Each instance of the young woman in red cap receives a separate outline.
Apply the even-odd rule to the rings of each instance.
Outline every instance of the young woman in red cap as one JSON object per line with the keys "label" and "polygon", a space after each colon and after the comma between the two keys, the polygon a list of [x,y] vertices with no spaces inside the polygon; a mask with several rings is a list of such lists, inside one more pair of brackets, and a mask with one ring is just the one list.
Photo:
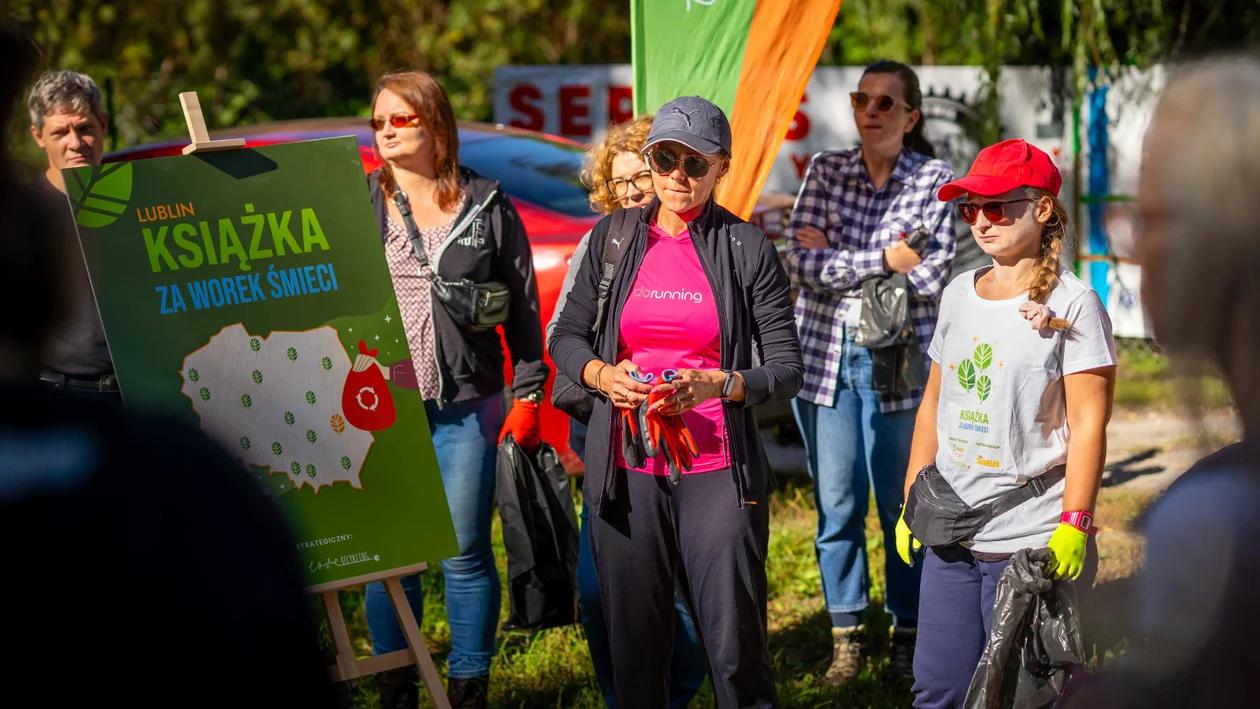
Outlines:
{"label": "young woman in red cap", "polygon": [[[985,523],[969,540],[927,549],[923,559],[917,647],[914,663],[914,707],[941,709],[962,706],[972,676],[988,641],[997,582],[1014,551],[1049,547],[1055,556],[1050,569],[1056,579],[1075,582],[1078,594],[1088,589],[1098,566],[1092,515],[1103,470],[1106,426],[1110,416],[1116,364],[1110,320],[1097,293],[1060,264],[1069,233],[1068,213],[1057,198],[1062,178],[1047,154],[1021,140],[1009,140],[982,150],[967,176],[942,187],[937,196],[943,201],[959,200],[958,211],[982,249],[993,259],[992,265],[958,275],[945,289],[929,354],[932,360],[928,384],[917,418],[906,481],[906,496],[921,470],[931,465],[969,507],[991,504],[1014,490],[1042,491]],[[907,564],[919,547],[903,516],[897,527],[898,552]]]}

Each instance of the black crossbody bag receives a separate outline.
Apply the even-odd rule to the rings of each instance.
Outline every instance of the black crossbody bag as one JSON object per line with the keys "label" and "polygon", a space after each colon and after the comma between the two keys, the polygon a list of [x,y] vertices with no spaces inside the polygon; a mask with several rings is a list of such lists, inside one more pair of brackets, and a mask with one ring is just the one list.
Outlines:
{"label": "black crossbody bag", "polygon": [[[612,285],[619,267],[629,247],[636,229],[638,210],[622,210],[614,211],[609,229],[605,237],[602,255],[602,271],[597,293],[596,320],[591,330],[591,343],[598,348],[598,337],[606,312]],[[581,385],[572,381],[564,374],[557,371],[553,386],[552,401],[553,406],[583,424],[589,424],[596,398]],[[580,267],[579,263],[570,267]]]}
{"label": "black crossbody bag", "polygon": [[427,269],[433,297],[441,303],[458,327],[468,332],[480,332],[494,329],[506,321],[510,302],[510,292],[506,284],[496,281],[476,283],[467,279],[456,281],[444,281],[429,263],[421,235],[412,216],[407,195],[398,190],[393,199],[402,217],[413,247],[413,252],[420,263],[423,274]]}
{"label": "black crossbody bag", "polygon": [[945,479],[935,464],[930,464],[921,469],[911,487],[905,504],[904,519],[917,540],[926,547],[944,547],[970,540],[989,521],[1036,497],[1042,496],[1046,490],[1065,478],[1066,465],[1059,465],[983,505],[973,508],[960,498]]}

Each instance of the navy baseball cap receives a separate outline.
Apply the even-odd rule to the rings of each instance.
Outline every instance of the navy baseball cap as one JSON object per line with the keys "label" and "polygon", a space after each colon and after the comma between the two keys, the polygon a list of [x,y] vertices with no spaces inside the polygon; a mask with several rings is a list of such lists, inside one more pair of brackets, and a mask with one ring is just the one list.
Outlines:
{"label": "navy baseball cap", "polygon": [[725,114],[717,105],[699,96],[685,96],[666,103],[655,115],[644,151],[648,150],[655,144],[666,141],[678,142],[703,155],[713,155],[723,152],[730,155],[732,141],[730,124]]}

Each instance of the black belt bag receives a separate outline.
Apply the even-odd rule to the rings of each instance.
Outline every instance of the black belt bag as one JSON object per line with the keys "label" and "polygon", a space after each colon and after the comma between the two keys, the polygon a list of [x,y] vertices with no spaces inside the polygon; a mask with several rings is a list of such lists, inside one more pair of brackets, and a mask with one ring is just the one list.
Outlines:
{"label": "black belt bag", "polygon": [[495,281],[476,283],[466,279],[455,281],[442,280],[430,265],[421,236],[412,216],[407,195],[399,190],[394,196],[394,201],[404,221],[417,259],[420,263],[422,272],[428,271],[432,297],[441,303],[458,327],[469,332],[479,332],[493,329],[506,322],[510,301],[510,292],[506,284]]}
{"label": "black belt bag", "polygon": [[1059,465],[988,503],[972,508],[960,498],[945,479],[935,464],[929,464],[920,471],[910,489],[905,506],[904,519],[917,540],[927,547],[946,547],[970,540],[989,521],[1036,497],[1042,496],[1046,490],[1065,478],[1065,465]]}

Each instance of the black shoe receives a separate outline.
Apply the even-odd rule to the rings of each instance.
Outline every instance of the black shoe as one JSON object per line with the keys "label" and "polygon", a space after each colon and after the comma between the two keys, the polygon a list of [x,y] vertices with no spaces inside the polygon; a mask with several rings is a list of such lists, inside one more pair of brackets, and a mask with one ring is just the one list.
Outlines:
{"label": "black shoe", "polygon": [[485,709],[487,705],[489,678],[488,675],[470,678],[448,678],[447,693],[452,709]]}
{"label": "black shoe", "polygon": [[380,700],[381,709],[416,709],[418,705],[418,669],[414,665],[381,672],[376,674],[376,678]]}
{"label": "black shoe", "polygon": [[894,680],[906,680],[913,681],[913,661],[917,635],[917,628],[895,628],[891,628],[890,658],[887,675]]}

